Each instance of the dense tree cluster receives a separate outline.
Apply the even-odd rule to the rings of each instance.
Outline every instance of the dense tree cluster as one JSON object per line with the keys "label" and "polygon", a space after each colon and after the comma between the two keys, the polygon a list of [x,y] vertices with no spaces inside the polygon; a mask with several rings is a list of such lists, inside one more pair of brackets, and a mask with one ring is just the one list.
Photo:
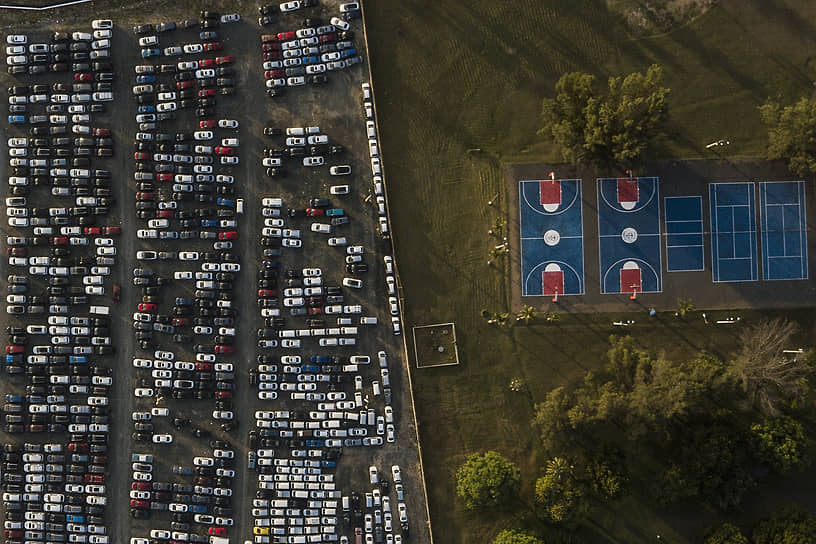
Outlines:
{"label": "dense tree cluster", "polygon": [[474,509],[489,507],[499,507],[506,508],[511,500],[517,496],[520,483],[520,471],[514,464],[495,451],[489,451],[483,454],[472,454],[456,474],[457,486],[457,495],[464,501],[467,508]]}
{"label": "dense tree cluster", "polygon": [[794,104],[785,106],[776,101],[769,101],[759,108],[762,121],[768,126],[768,159],[787,159],[789,169],[799,175],[816,172],[816,102],[804,97]]}
{"label": "dense tree cluster", "polygon": [[588,74],[576,72],[564,74],[555,85],[556,97],[543,100],[542,115],[544,126],[541,133],[550,135],[561,148],[564,159],[573,162],[585,159],[601,163],[617,162],[626,163],[640,158],[661,134],[668,116],[667,109],[668,88],[662,86],[662,70],[658,65],[652,65],[645,74],[635,72],[623,78],[609,77],[606,95],[597,92],[594,77]]}

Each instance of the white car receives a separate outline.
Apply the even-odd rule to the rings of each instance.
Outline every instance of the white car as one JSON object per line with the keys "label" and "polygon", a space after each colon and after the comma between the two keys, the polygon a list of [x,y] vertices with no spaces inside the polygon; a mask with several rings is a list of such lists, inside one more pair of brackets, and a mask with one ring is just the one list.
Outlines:
{"label": "white car", "polygon": [[334,165],[336,166],[331,166],[329,170],[331,175],[336,176],[347,175],[351,174],[352,170],[350,165]]}
{"label": "white car", "polygon": [[311,166],[320,166],[324,164],[324,158],[320,156],[311,156],[307,157],[304,157],[302,161],[303,165],[308,167]]}
{"label": "white car", "polygon": [[[301,2],[297,0],[283,3],[282,2],[279,6],[280,11],[284,13],[293,11],[297,10],[301,8]],[[24,42],[13,42],[9,41],[8,43],[26,43]]]}
{"label": "white car", "polygon": [[303,268],[302,271],[303,276],[308,277],[318,277],[322,275],[322,270],[319,268]]}
{"label": "white car", "polygon": [[136,388],[134,391],[134,395],[137,397],[153,397],[154,393],[153,389],[149,388]]}
{"label": "white car", "polygon": [[350,29],[350,24],[346,21],[338,17],[332,17],[329,22],[337,28],[337,29],[345,31]]}
{"label": "white car", "polygon": [[240,21],[240,15],[236,13],[231,13],[233,14],[225,14],[221,16],[220,20],[223,24],[236,22]]}
{"label": "white car", "polygon": [[347,239],[344,237],[334,237],[328,239],[328,245],[331,246],[345,246],[347,243]]}
{"label": "white car", "polygon": [[183,47],[184,52],[187,54],[195,54],[203,52],[204,49],[202,44],[185,44]]}
{"label": "white car", "polygon": [[349,194],[350,190],[350,185],[336,185],[330,187],[330,194],[335,195]]}
{"label": "white car", "polygon": [[158,444],[169,444],[173,442],[173,436],[169,434],[154,434],[152,438],[153,443]]}
{"label": "white car", "polygon": [[300,239],[288,238],[284,238],[282,241],[282,246],[285,247],[298,248],[302,247],[302,243]]}
{"label": "white car", "polygon": [[224,119],[220,119],[218,123],[219,128],[230,128],[237,129],[239,126],[239,122],[236,120]]}
{"label": "white car", "polygon": [[347,287],[355,288],[356,289],[360,289],[363,287],[363,283],[361,279],[345,277],[342,281],[342,284]]}
{"label": "white car", "polygon": [[212,140],[213,138],[213,133],[210,131],[196,131],[193,135],[195,140],[201,141],[206,140]]}

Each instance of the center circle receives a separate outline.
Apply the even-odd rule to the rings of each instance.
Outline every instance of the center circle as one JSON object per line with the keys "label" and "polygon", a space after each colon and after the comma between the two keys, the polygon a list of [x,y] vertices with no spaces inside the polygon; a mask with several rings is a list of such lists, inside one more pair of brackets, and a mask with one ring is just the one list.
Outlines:
{"label": "center circle", "polygon": [[626,243],[630,244],[636,241],[638,237],[637,231],[634,228],[628,227],[622,231],[621,236],[622,240]]}
{"label": "center circle", "polygon": [[544,235],[544,239],[545,243],[549,246],[553,246],[557,245],[560,241],[560,234],[555,230],[548,230]]}

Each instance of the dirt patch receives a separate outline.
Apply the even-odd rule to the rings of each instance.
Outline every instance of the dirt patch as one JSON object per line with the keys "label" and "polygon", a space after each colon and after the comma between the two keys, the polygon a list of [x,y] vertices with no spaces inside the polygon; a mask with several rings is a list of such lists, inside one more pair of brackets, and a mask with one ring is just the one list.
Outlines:
{"label": "dirt patch", "polygon": [[607,4],[610,10],[622,18],[632,33],[640,37],[670,31],[701,15],[716,4],[718,0],[607,0]]}

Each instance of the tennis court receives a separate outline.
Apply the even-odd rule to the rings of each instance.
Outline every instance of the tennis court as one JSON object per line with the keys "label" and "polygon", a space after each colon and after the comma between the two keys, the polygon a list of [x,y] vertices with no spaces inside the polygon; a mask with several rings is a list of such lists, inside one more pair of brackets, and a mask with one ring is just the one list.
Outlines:
{"label": "tennis court", "polygon": [[661,234],[660,223],[659,182],[657,177],[641,177],[637,178],[602,178],[597,181],[598,198],[599,254],[601,289],[602,294],[621,294],[657,293],[662,291]]}
{"label": "tennis court", "polygon": [[755,184],[751,182],[739,182],[737,183],[710,183],[709,188],[712,253],[712,275],[714,283],[723,282],[758,281],[758,262],[756,229]]}
{"label": "tennis court", "polygon": [[702,196],[683,196],[681,197],[664,197],[667,267],[667,271],[671,272],[682,271],[704,271],[704,240],[702,206]]}
{"label": "tennis court", "polygon": [[584,295],[583,233],[581,191],[581,180],[576,179],[562,180],[549,180],[527,180],[519,182],[519,193],[521,244],[521,264],[522,296]]}
{"label": "tennis court", "polygon": [[763,261],[763,280],[791,280],[808,278],[806,219],[805,202],[805,183],[801,181],[784,181],[780,182],[760,182],[760,208]]}

